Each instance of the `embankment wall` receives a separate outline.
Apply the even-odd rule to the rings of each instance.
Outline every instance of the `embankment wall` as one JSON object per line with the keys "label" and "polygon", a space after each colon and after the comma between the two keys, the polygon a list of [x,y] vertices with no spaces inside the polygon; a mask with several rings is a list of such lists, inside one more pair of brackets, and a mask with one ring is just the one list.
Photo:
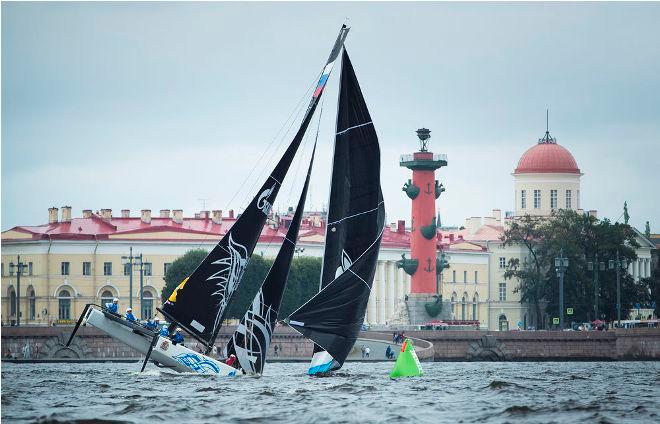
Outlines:
{"label": "embankment wall", "polygon": [[[660,329],[649,328],[607,331],[603,332],[565,332],[527,331],[493,332],[471,331],[421,331],[407,332],[407,336],[427,340],[433,344],[433,360],[438,361],[467,361],[471,360],[514,361],[619,360],[660,360]],[[2,327],[1,342],[2,358],[12,354],[23,358],[23,348],[27,343],[30,347],[30,357],[40,359],[75,358],[139,358],[140,354],[91,327],[82,327],[69,349],[65,345],[73,327],[64,326],[54,327],[23,326],[19,327]],[[313,344],[288,327],[277,327],[269,356],[274,357],[274,346],[278,345],[278,356],[282,358],[309,358],[312,354]],[[230,327],[226,327],[219,335],[217,345],[223,347],[234,330]],[[383,340],[383,333],[362,332],[360,338]],[[187,345],[194,348],[195,342],[189,339]]]}

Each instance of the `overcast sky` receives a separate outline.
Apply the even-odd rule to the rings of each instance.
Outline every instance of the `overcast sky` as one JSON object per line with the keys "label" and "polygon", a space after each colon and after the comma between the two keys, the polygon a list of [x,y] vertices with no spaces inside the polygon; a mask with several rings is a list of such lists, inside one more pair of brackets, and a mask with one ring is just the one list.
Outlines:
{"label": "overcast sky", "polygon": [[[654,232],[660,232],[660,4],[602,3],[577,4],[383,3],[127,3],[21,4],[2,2],[2,228],[47,223],[47,207],[72,205],[76,217],[85,209],[113,208],[113,212],[183,208],[187,217],[202,208],[204,198],[208,209],[241,209],[291,139],[280,131],[291,113],[319,74],[342,22],[349,16],[352,28],[346,43],[381,142],[383,187],[389,221],[410,216],[410,201],[400,189],[411,172],[398,166],[399,155],[418,149],[414,130],[423,126],[432,129],[431,150],[449,155],[449,165],[438,173],[447,190],[438,202],[444,225],[461,225],[465,217],[490,215],[491,209],[514,210],[512,173],[521,154],[545,134],[545,108],[550,108],[550,133],[573,153],[583,173],[581,207],[599,210],[599,216],[617,220],[627,199],[632,223],[642,231],[648,219]],[[327,201],[339,71],[330,76],[319,133],[319,150],[307,206],[319,209]],[[304,171],[295,172],[310,154],[311,141],[307,142],[278,199],[276,209],[295,204]],[[314,137],[315,121],[308,132]]]}

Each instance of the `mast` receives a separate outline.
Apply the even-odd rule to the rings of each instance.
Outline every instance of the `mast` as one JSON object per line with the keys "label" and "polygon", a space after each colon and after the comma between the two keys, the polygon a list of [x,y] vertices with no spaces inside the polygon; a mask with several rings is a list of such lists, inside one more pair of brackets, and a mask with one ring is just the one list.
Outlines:
{"label": "mast", "polygon": [[273,334],[295,249],[309,185],[316,147],[315,142],[305,182],[292,220],[283,243],[273,264],[259,290],[227,345],[227,355],[235,354],[242,369],[250,373],[262,374],[266,357],[271,340]]}
{"label": "mast", "polygon": [[232,297],[240,282],[260,235],[267,216],[274,202],[286,174],[299,147],[321,97],[335,62],[350,28],[343,25],[319,79],[299,129],[284,154],[243,213],[216,246],[188,278],[183,280],[163,305],[159,309],[167,319],[180,326],[193,336],[204,343],[209,351],[214,343]]}
{"label": "mast", "polygon": [[289,326],[314,341],[316,346],[309,373],[323,372],[339,368],[352,348],[363,321],[372,284],[384,225],[384,205],[380,184],[380,153],[377,135],[348,55],[344,48],[342,60],[342,69],[332,179],[321,286],[319,293],[302,306],[289,317]]}

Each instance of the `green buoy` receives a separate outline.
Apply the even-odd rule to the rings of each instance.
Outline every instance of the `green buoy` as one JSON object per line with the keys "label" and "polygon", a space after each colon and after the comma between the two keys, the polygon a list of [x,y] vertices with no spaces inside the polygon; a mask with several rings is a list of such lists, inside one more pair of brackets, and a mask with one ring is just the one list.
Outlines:
{"label": "green buoy", "polygon": [[415,352],[412,341],[410,339],[406,339],[403,344],[399,355],[395,363],[395,366],[390,374],[390,378],[406,377],[413,376],[421,376],[423,373],[419,360]]}

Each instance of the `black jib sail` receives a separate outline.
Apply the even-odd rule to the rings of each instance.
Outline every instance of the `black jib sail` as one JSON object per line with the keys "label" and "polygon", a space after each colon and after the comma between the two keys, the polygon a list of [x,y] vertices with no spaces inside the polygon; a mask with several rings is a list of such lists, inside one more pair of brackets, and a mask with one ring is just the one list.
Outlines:
{"label": "black jib sail", "polygon": [[340,52],[349,29],[343,25],[326,64],[322,72],[300,127],[288,148],[272,172],[254,198],[231,228],[193,273],[180,284],[160,309],[165,317],[181,326],[187,331],[205,344],[209,350],[216,338],[228,305],[241,279],[261,232],[267,216],[315,111],[335,62]]}
{"label": "black jib sail", "polygon": [[344,49],[342,67],[332,180],[323,266],[320,292],[290,316],[288,321],[290,326],[316,343],[317,347],[309,370],[310,374],[339,368],[352,348],[362,325],[373,280],[384,224],[384,204],[380,184],[380,153],[377,135],[348,55]]}
{"label": "black jib sail", "polygon": [[302,192],[295,212],[283,243],[273,264],[247,312],[242,319],[227,346],[227,355],[235,354],[241,368],[249,373],[262,374],[265,360],[274,330],[294,253],[308,189],[314,159],[315,145]]}

